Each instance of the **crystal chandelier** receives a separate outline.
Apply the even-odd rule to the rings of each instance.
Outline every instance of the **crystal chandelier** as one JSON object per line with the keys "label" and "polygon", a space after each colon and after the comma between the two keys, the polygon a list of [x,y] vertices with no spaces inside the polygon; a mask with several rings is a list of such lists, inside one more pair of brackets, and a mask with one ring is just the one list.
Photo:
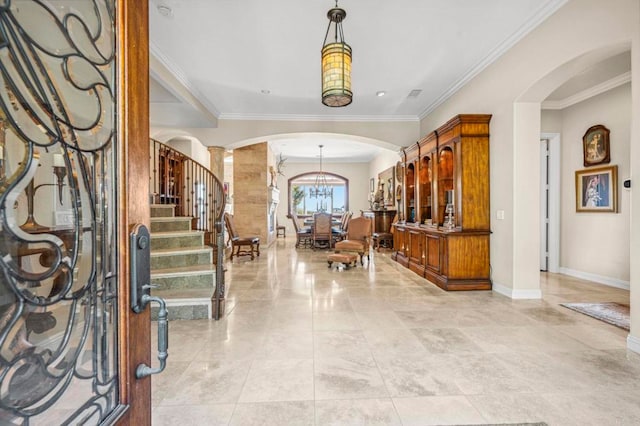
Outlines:
{"label": "crystal chandelier", "polygon": [[[334,107],[340,107],[349,105],[352,102],[353,94],[351,90],[351,70],[352,52],[351,48],[344,40],[344,36],[342,26],[342,22],[346,17],[346,11],[338,7],[336,2],[336,6],[328,11],[327,16],[330,20],[323,44],[322,53],[321,71],[322,77],[322,103],[327,106]],[[333,26],[333,40],[326,43]]]}
{"label": "crystal chandelier", "polygon": [[323,171],[322,166],[322,151],[323,145],[319,145],[320,151],[320,171],[316,177],[314,186],[309,189],[309,196],[312,198],[331,198],[333,195],[333,189],[327,182],[326,177]]}

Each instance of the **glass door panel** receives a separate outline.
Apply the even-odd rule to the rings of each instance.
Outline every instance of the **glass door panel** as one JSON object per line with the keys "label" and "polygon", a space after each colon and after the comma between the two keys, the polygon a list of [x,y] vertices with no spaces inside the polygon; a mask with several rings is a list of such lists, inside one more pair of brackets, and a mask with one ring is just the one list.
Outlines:
{"label": "glass door panel", "polygon": [[108,0],[13,1],[0,6],[0,119],[1,123],[0,212],[0,424],[98,424],[109,418],[119,405],[118,358],[118,257],[116,185],[117,144],[115,122],[115,73],[116,69],[115,4]]}
{"label": "glass door panel", "polygon": [[407,222],[415,222],[416,218],[415,209],[416,209],[415,202],[415,166],[412,162],[407,165],[405,178],[406,180],[406,194],[405,192],[406,200],[405,202],[407,207]]}
{"label": "glass door panel", "polygon": [[453,178],[454,174],[454,157],[452,148],[446,147],[440,150],[438,168],[438,173],[437,177],[438,183],[438,224],[442,226],[446,218],[446,212],[445,212],[447,204],[453,203],[454,198],[453,194],[454,186]]}
{"label": "glass door panel", "polygon": [[431,207],[432,203],[431,192],[432,179],[431,160],[430,156],[424,156],[420,162],[419,179],[420,189],[419,187],[420,205],[420,223],[430,223],[432,219],[432,214]]}

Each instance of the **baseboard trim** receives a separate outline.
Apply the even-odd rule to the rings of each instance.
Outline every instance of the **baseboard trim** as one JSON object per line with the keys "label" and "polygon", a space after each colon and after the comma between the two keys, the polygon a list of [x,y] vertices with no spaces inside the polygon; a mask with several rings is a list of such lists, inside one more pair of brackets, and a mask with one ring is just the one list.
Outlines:
{"label": "baseboard trim", "polygon": [[494,281],[492,289],[496,292],[512,299],[520,299],[518,300],[527,299],[542,299],[542,293],[540,289],[534,290],[525,290],[513,289],[509,287],[499,284]]}
{"label": "baseboard trim", "polygon": [[640,354],[640,338],[633,336],[630,333],[627,338],[627,348],[632,351]]}
{"label": "baseboard trim", "polygon": [[586,280],[613,287],[628,290],[630,290],[630,283],[627,281],[617,279],[598,275],[581,271],[574,270],[569,268],[562,267],[559,269],[559,273]]}

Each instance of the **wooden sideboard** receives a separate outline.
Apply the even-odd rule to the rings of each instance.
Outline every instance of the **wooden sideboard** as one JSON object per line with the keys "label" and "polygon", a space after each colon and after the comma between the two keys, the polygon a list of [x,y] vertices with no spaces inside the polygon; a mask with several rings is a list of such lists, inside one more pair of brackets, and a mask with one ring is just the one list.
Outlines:
{"label": "wooden sideboard", "polygon": [[[418,142],[403,150],[403,160],[399,166],[402,180],[402,204],[399,209],[402,220],[395,224],[393,259],[446,290],[491,290],[489,247],[490,236],[489,183],[489,129],[490,115],[466,115],[456,116]],[[448,223],[447,203],[454,219]]]}
{"label": "wooden sideboard", "polygon": [[394,246],[396,250],[393,256],[396,261],[414,272],[446,290],[482,290],[491,289],[491,285],[489,265],[489,231],[444,231],[437,228],[414,224],[395,224]]}

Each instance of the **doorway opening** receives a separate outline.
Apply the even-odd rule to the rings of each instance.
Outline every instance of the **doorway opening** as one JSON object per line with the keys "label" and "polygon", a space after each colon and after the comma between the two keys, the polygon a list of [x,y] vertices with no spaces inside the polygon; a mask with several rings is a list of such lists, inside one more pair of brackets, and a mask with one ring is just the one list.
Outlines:
{"label": "doorway opening", "polygon": [[560,133],[542,133],[541,137],[540,164],[540,270],[557,273],[559,269],[560,235]]}

